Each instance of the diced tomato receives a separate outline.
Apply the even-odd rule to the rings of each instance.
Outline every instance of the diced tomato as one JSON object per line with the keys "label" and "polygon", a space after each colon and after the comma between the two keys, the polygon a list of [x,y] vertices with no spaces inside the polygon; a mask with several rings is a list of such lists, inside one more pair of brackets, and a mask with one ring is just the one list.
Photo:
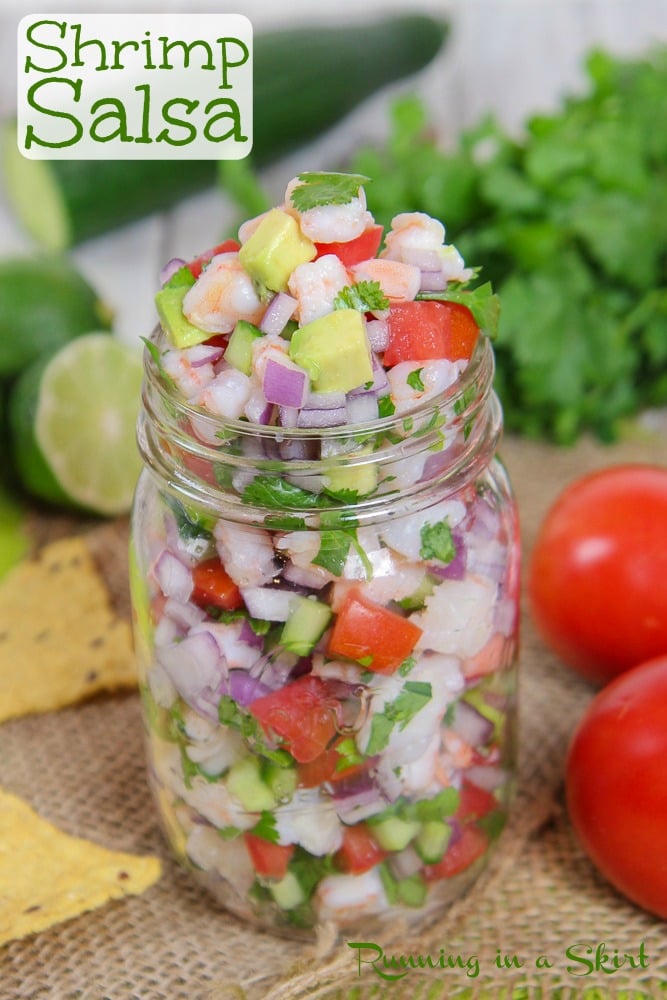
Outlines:
{"label": "diced tomato", "polygon": [[462,828],[460,837],[449,846],[441,860],[435,864],[425,866],[423,873],[426,881],[433,881],[454,876],[465,870],[475,861],[484,854],[488,847],[489,842],[487,834],[475,825],[469,825]]}
{"label": "diced tomato", "polygon": [[213,485],[217,483],[213,464],[210,460],[199,457],[181,449],[176,449],[178,455],[186,468],[200,479]]}
{"label": "diced tomato", "polygon": [[305,675],[281,688],[264,695],[252,702],[250,711],[266,730],[274,733],[283,738],[286,747],[298,763],[304,764],[314,761],[328,746],[336,734],[336,717],[340,704],[324,680],[312,675]]}
{"label": "diced tomato", "polygon": [[347,242],[315,243],[318,258],[329,253],[336,255],[347,268],[355,264],[360,263],[376,256],[383,236],[383,227],[378,224],[373,224],[365,230],[356,238]]}
{"label": "diced tomato", "polygon": [[195,278],[199,277],[205,265],[215,256],[222,253],[236,251],[240,250],[240,244],[235,240],[229,239],[216,246],[205,251],[187,263],[187,266]]}
{"label": "diced tomato", "polygon": [[246,832],[244,838],[253,866],[258,875],[278,879],[282,879],[286,874],[289,862],[295,850],[295,845],[282,845],[276,844],[254,834]]}
{"label": "diced tomato", "polygon": [[457,303],[431,300],[417,300],[397,303],[391,307],[388,317],[388,345],[384,353],[384,364],[389,367],[405,361],[420,361],[443,358],[453,361],[470,359],[479,335],[479,329],[470,311],[464,306]]}
{"label": "diced tomato", "polygon": [[336,860],[340,868],[345,872],[351,874],[360,874],[367,871],[385,859],[389,855],[376,842],[367,826],[362,823],[343,828],[343,844],[336,854]]}
{"label": "diced tomato", "polygon": [[394,612],[365,598],[357,589],[353,588],[348,593],[338,614],[329,640],[328,651],[333,657],[342,656],[356,661],[372,671],[383,674],[392,674],[410,654],[422,633],[421,629],[409,620]]}
{"label": "diced tomato", "polygon": [[464,780],[461,788],[459,804],[455,815],[458,820],[465,822],[478,819],[498,807],[498,800],[491,792],[471,782]]}
{"label": "diced tomato", "polygon": [[226,348],[228,344],[229,340],[229,334],[215,334],[207,339],[204,343],[208,346]]}
{"label": "diced tomato", "polygon": [[364,759],[356,763],[346,764],[345,757],[340,754],[338,747],[347,737],[339,740],[312,761],[299,766],[299,786],[304,787],[315,787],[325,782],[331,782],[335,783],[351,777],[367,769],[371,763],[370,759]]}
{"label": "diced tomato", "polygon": [[211,606],[227,610],[237,610],[243,606],[243,599],[239,589],[224,568],[219,558],[214,556],[196,565],[193,570],[193,576],[194,588],[192,596],[192,601],[201,607]]}

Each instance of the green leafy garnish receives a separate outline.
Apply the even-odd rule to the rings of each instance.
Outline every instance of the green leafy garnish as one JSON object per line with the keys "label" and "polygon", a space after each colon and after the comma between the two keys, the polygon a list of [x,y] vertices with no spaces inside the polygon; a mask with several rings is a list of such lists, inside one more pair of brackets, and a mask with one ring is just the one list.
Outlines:
{"label": "green leafy garnish", "polygon": [[350,549],[351,541],[350,534],[342,530],[329,530],[320,532],[320,547],[313,563],[327,570],[337,576],[341,576]]}
{"label": "green leafy garnish", "polygon": [[221,699],[218,708],[218,716],[221,723],[237,730],[256,754],[282,767],[292,766],[294,760],[286,750],[269,746],[266,742],[265,736],[260,724],[250,713],[243,712],[231,696],[224,695]]}
{"label": "green leafy garnish", "polygon": [[478,327],[493,339],[497,336],[499,326],[501,297],[493,292],[490,281],[473,289],[467,289],[464,283],[459,284],[450,282],[445,290],[438,292],[429,292],[419,293],[418,299],[454,302],[463,305],[469,309]]}
{"label": "green leafy garnish", "polygon": [[449,786],[431,798],[413,802],[400,798],[381,812],[368,818],[368,824],[381,823],[392,817],[397,817],[404,820],[424,822],[432,820],[443,820],[450,816],[454,815],[459,805],[460,797],[459,791],[454,786]]}
{"label": "green leafy garnish", "polygon": [[343,771],[352,766],[359,764],[364,760],[364,756],[358,750],[355,740],[351,737],[346,737],[337,744],[336,749],[339,759],[336,764],[336,772]]}
{"label": "green leafy garnish", "polygon": [[378,281],[371,280],[364,280],[343,288],[335,297],[333,303],[334,309],[355,309],[361,312],[383,311],[389,308],[389,300],[383,292]]}
{"label": "green leafy garnish", "polygon": [[[662,44],[636,61],[621,59],[601,51],[590,52],[586,62],[588,87],[578,95],[567,97],[553,113],[530,116],[518,140],[490,117],[465,131],[454,148],[445,150],[430,123],[425,103],[415,96],[394,102],[392,135],[384,148],[365,148],[353,156],[352,167],[375,178],[368,190],[369,210],[386,227],[397,212],[423,211],[446,222],[448,239],[490,279],[503,305],[495,344],[496,384],[508,429],[530,437],[570,443],[589,430],[605,441],[618,436],[626,419],[646,407],[667,406],[667,133],[655,123],[663,121],[667,82],[667,46]],[[490,332],[493,319],[477,312],[484,304],[481,288],[470,291],[451,284],[446,293],[467,305],[482,328]],[[487,306],[495,308],[489,288]]]}
{"label": "green leafy garnish", "polygon": [[273,813],[267,811],[263,811],[257,824],[252,828],[251,832],[255,835],[264,839],[272,843],[278,843],[279,837],[276,827],[276,822]]}
{"label": "green leafy garnish", "polygon": [[457,550],[449,524],[446,518],[434,524],[425,523],[422,527],[420,533],[421,542],[420,551],[421,557],[426,560],[436,559],[447,565],[453,561],[457,554]]}
{"label": "green leafy garnish", "polygon": [[255,477],[244,489],[242,497],[244,503],[283,511],[287,508],[304,510],[315,509],[322,505],[317,495],[292,484],[280,477],[261,474]]}
{"label": "green leafy garnish", "polygon": [[165,371],[163,363],[162,354],[157,346],[148,338],[142,335],[141,339],[157,368],[161,378],[166,384],[173,387],[175,383],[172,377]]}
{"label": "green leafy garnish", "polygon": [[423,367],[410,372],[407,377],[406,381],[409,386],[416,391],[423,392],[425,388],[422,378]]}
{"label": "green leafy garnish", "polygon": [[380,418],[388,417],[394,415],[396,407],[390,395],[388,394],[379,398],[378,403],[378,414]]}
{"label": "green leafy garnish", "polygon": [[395,700],[385,706],[382,712],[375,715],[372,720],[370,738],[365,753],[370,756],[380,753],[387,745],[394,726],[398,725],[400,730],[404,729],[419,711],[432,699],[432,688],[429,682],[407,681],[402,690]]}
{"label": "green leafy garnish", "polygon": [[302,182],[299,186],[295,187],[291,194],[292,205],[300,212],[304,212],[316,207],[328,205],[342,205],[348,203],[357,196],[359,188],[369,182],[370,178],[361,174],[328,172],[307,172],[298,175],[298,179]]}

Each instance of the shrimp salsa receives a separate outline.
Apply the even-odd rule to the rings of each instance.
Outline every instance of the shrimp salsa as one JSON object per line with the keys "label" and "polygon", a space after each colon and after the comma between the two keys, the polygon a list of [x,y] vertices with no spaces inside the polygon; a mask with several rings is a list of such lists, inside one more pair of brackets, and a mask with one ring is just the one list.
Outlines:
{"label": "shrimp salsa", "polygon": [[[420,915],[451,900],[478,875],[506,820],[513,784],[513,713],[518,577],[516,527],[508,484],[493,455],[472,476],[442,477],[461,455],[479,454],[476,427],[492,393],[475,390],[493,371],[489,344],[498,306],[488,284],[479,286],[438,220],[421,213],[399,214],[386,233],[367,210],[361,175],[304,172],[288,184],[283,204],[241,224],[237,237],[191,260],[166,264],[156,302],[160,323],[144,354],[154,393],[152,423],[172,429],[155,453],[181,455],[189,487],[154,489],[141,480],[135,500],[132,585],[153,787],[165,830],[178,855],[229,911],[280,932],[306,935],[325,924],[344,928],[397,914]],[[194,481],[226,498],[221,511],[203,501]],[[380,503],[390,504],[391,517],[377,517]]]}

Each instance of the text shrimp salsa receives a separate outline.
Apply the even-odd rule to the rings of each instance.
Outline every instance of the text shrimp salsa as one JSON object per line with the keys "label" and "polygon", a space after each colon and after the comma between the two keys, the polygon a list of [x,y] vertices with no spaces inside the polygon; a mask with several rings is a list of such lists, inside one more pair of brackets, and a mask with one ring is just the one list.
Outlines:
{"label": "text shrimp salsa", "polygon": [[228,241],[191,261],[170,261],[156,299],[161,324],[148,344],[139,442],[147,466],[138,486],[133,517],[132,590],[153,787],[166,834],[179,857],[229,910],[285,933],[303,934],[323,925],[366,927],[399,911],[417,919],[461,893],[480,871],[505,821],[513,787],[516,635],[519,555],[513,496],[495,452],[501,428],[489,341],[498,314],[490,286],[478,285],[438,221],[421,213],[399,214],[386,234],[368,211],[360,175],[304,173],[289,183],[283,204],[241,225],[237,241]]}

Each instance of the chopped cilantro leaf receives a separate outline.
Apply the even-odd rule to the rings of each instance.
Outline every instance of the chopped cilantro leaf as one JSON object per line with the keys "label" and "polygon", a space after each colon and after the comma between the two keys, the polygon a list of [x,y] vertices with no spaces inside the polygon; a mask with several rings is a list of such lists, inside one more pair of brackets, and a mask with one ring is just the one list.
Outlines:
{"label": "chopped cilantro leaf", "polygon": [[478,327],[493,339],[498,333],[500,310],[500,297],[493,292],[491,284],[487,282],[473,289],[466,289],[462,283],[450,283],[444,291],[419,293],[417,298],[442,301],[448,301],[463,305],[469,309]]}
{"label": "chopped cilantro leaf", "polygon": [[339,772],[362,762],[365,759],[358,749],[355,740],[351,737],[346,737],[338,743],[336,748],[339,759],[336,765],[336,771]]}
{"label": "chopped cilantro leaf", "polygon": [[244,489],[242,498],[245,503],[283,511],[287,508],[308,510],[317,508],[321,504],[317,495],[290,483],[279,477],[259,474]]}
{"label": "chopped cilantro leaf", "polygon": [[320,533],[320,547],[313,563],[327,570],[337,576],[341,576],[351,544],[350,534],[342,530],[325,530]]}
{"label": "chopped cilantro leaf", "polygon": [[254,835],[262,838],[272,843],[278,843],[279,837],[276,827],[275,817],[270,811],[263,811],[257,824],[253,827],[251,831]]}
{"label": "chopped cilantro leaf", "polygon": [[298,179],[302,182],[299,186],[295,187],[291,194],[292,205],[300,212],[304,212],[316,207],[328,205],[342,205],[348,203],[357,196],[359,188],[369,182],[370,178],[361,174],[314,172],[307,172],[298,175]]}
{"label": "chopped cilantro leaf", "polygon": [[265,736],[260,724],[251,714],[242,711],[231,696],[223,695],[218,707],[218,716],[221,723],[237,730],[256,754],[282,767],[292,766],[293,762],[291,755],[284,749],[271,747],[266,742]]}
{"label": "chopped cilantro leaf", "polygon": [[378,403],[378,414],[380,418],[392,416],[395,412],[395,405],[390,395],[388,394],[379,398]]}
{"label": "chopped cilantro leaf", "polygon": [[364,280],[349,286],[344,287],[336,296],[333,303],[334,309],[355,309],[361,312],[383,311],[389,308],[389,300],[383,292],[378,281],[370,280]]}
{"label": "chopped cilantro leaf", "polygon": [[387,746],[393,727],[397,724],[400,730],[404,729],[419,711],[432,699],[432,688],[430,683],[413,681],[407,681],[400,693],[394,701],[385,705],[383,712],[377,714],[373,717],[369,742],[366,748],[366,754],[372,756],[382,751]]}
{"label": "chopped cilantro leaf", "polygon": [[409,386],[416,391],[423,392],[425,388],[422,378],[423,367],[410,372],[407,377],[406,381]]}
{"label": "chopped cilantro leaf", "polygon": [[457,554],[457,550],[449,524],[446,518],[434,525],[427,523],[423,525],[420,532],[421,541],[420,554],[423,559],[427,560],[436,559],[447,565],[453,561]]}

